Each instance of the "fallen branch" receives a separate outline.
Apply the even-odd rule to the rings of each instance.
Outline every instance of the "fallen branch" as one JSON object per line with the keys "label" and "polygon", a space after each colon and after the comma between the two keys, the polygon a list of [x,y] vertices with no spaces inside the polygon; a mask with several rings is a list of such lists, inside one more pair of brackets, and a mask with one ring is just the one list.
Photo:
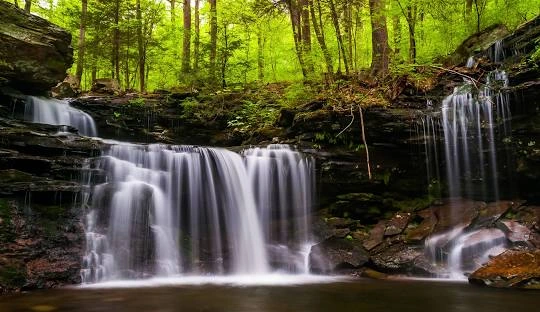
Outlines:
{"label": "fallen branch", "polygon": [[369,180],[373,179],[372,178],[369,150],[368,145],[366,139],[364,121],[362,108],[359,104],[358,106],[360,116],[360,120],[362,136],[363,143],[365,147],[366,153],[366,157],[368,176]]}

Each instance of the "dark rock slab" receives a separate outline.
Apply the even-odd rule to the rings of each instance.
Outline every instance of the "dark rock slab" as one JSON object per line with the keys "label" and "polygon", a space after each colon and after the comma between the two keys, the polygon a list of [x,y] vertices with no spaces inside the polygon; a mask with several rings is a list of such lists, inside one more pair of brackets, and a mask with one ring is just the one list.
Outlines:
{"label": "dark rock slab", "polygon": [[384,241],[384,235],[386,228],[386,221],[382,220],[377,223],[374,228],[370,231],[370,235],[368,239],[363,242],[363,247],[367,250],[369,251],[373,249],[379,245]]}
{"label": "dark rock slab", "polygon": [[369,258],[367,253],[361,246],[360,242],[354,240],[335,238],[331,238],[312,247],[309,258],[310,260],[310,269],[312,272],[323,273],[335,273],[352,269],[358,268],[367,263]]}
{"label": "dark rock slab", "polygon": [[400,234],[404,231],[408,224],[411,218],[411,213],[397,213],[387,222],[384,234],[386,236],[391,236],[395,235]]}
{"label": "dark rock slab", "polygon": [[424,250],[423,246],[418,246],[402,244],[397,244],[385,249],[379,253],[370,256],[370,260],[376,269],[389,273],[399,273],[410,274],[420,276],[432,276],[436,270],[427,260],[424,255]]}

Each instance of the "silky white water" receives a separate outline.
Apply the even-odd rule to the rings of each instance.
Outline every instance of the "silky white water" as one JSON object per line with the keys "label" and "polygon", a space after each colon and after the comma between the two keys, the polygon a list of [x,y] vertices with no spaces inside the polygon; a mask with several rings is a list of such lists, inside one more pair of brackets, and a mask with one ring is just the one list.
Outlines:
{"label": "silky white water", "polygon": [[[497,152],[497,143],[511,132],[509,95],[503,90],[508,86],[508,77],[504,71],[496,70],[487,75],[485,85],[465,78],[463,84],[455,88],[454,92],[443,100],[438,114],[431,114],[421,119],[422,133],[424,137],[427,171],[429,182],[441,179],[443,174],[437,171],[439,167],[439,153],[443,151],[442,158],[445,164],[444,182],[450,198],[470,198],[486,201],[496,201],[500,199],[499,180],[499,162]],[[443,262],[446,267],[444,276],[455,278],[465,278],[464,273],[473,270],[482,264],[482,259],[486,260],[488,255],[499,253],[506,247],[499,231],[480,232],[469,229],[464,225],[459,225],[443,233],[437,233],[426,240],[425,244],[427,256],[435,262]],[[500,62],[505,58],[501,42],[496,42],[490,51],[490,55],[495,62]],[[468,68],[474,66],[474,59],[470,58],[467,64]],[[451,217],[455,221],[461,220],[461,216],[456,214]],[[449,205],[460,205],[460,201],[451,200]],[[443,136],[441,148],[437,138]],[[462,211],[457,207],[451,211]],[[469,263],[477,263],[471,267]]]}
{"label": "silky white water", "polygon": [[267,276],[274,271],[290,273],[308,273],[306,250],[310,235],[308,218],[311,210],[314,182],[312,160],[285,146],[272,146],[245,150],[242,155],[224,149],[186,146],[142,145],[111,142],[93,167],[105,175],[104,180],[89,188],[86,198],[89,211],[86,222],[87,248],[83,263],[82,278],[84,283],[104,281],[158,277],[212,275]]}
{"label": "silky white water", "polygon": [[70,126],[77,129],[81,135],[90,136],[94,137],[98,135],[95,123],[91,116],[84,112],[70,106],[68,101],[42,97],[28,96],[26,100],[25,115],[25,120],[37,123],[56,125],[61,125]]}

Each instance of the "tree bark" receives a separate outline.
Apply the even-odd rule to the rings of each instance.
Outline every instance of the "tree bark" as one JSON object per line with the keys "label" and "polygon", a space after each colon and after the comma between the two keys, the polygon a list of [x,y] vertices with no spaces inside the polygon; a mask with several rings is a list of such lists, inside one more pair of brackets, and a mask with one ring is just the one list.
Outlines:
{"label": "tree bark", "polygon": [[210,53],[209,75],[210,81],[215,81],[216,75],[216,66],[217,44],[217,0],[209,0],[210,6]]}
{"label": "tree bark", "polygon": [[344,46],[342,34],[340,29],[339,20],[335,5],[333,0],[329,0],[329,2],[331,13],[332,21],[335,29],[339,47],[342,56],[345,69],[347,76],[349,73],[349,69],[346,52]]}
{"label": "tree bark", "polygon": [[264,52],[264,48],[266,39],[265,38],[262,30],[260,28],[257,32],[258,56],[257,54],[258,75],[258,78],[259,82],[264,82],[264,69],[265,65]]}
{"label": "tree bark", "polygon": [[24,9],[27,13],[31,13],[31,9],[32,1],[30,0],[25,0],[25,5]]}
{"label": "tree bark", "polygon": [[184,25],[183,34],[183,45],[182,66],[182,73],[190,73],[191,55],[191,0],[184,0],[183,7],[183,27]]}
{"label": "tree bark", "polygon": [[307,0],[298,0],[298,6],[301,25],[301,32],[302,53],[303,53],[307,71],[310,73],[314,71],[312,58],[311,53],[311,42],[312,42],[311,38],[310,15],[309,8]]}
{"label": "tree bark", "polygon": [[169,0],[171,6],[170,11],[171,9],[170,15],[171,13],[171,22],[173,26],[174,27],[175,27],[176,21],[176,16],[175,12],[176,6],[176,0]]}
{"label": "tree bark", "polygon": [[196,0],[195,3],[195,30],[194,51],[194,70],[197,72],[199,68],[200,48],[200,0]]}
{"label": "tree bark", "polygon": [[137,0],[136,3],[137,33],[138,51],[139,82],[140,84],[140,92],[145,92],[145,54],[143,42],[143,30],[142,32],[143,25],[141,9],[141,0]]}
{"label": "tree bark", "polygon": [[400,16],[401,15],[397,14],[393,16],[393,20],[394,46],[394,52],[401,62],[400,54],[401,50],[401,42],[402,38],[401,33],[401,21]]}
{"label": "tree bark", "polygon": [[416,35],[415,28],[416,30],[417,11],[417,7],[414,5],[410,5],[407,9],[407,19],[409,31],[409,54],[410,62],[414,64],[416,63],[417,56],[416,39]]}
{"label": "tree bark", "polygon": [[81,2],[82,6],[80,22],[80,28],[78,46],[78,53],[76,71],[76,76],[80,84],[82,77],[84,65],[85,47],[86,20],[87,18],[87,4],[88,0],[82,0]]}
{"label": "tree bark", "polygon": [[302,40],[301,13],[299,9],[299,5],[298,1],[294,0],[286,0],[287,7],[289,11],[295,46],[296,53],[301,67],[302,73],[304,78],[307,78],[308,74],[304,57],[304,50]]}
{"label": "tree bark", "polygon": [[470,15],[472,12],[473,0],[466,0],[466,8],[465,13],[466,11],[466,16],[470,16]]}
{"label": "tree bark", "polygon": [[113,63],[114,67],[113,78],[120,79],[120,32],[119,28],[120,14],[120,0],[115,0],[114,17],[113,43]]}
{"label": "tree bark", "polygon": [[389,68],[389,58],[390,48],[388,42],[388,34],[386,21],[386,17],[384,13],[384,0],[369,0],[371,18],[372,32],[372,58],[371,71],[372,75],[379,78],[383,78],[387,75]]}
{"label": "tree bark", "polygon": [[325,41],[324,35],[322,31],[322,27],[319,27],[319,23],[317,21],[313,0],[308,0],[309,2],[308,4],[310,8],[312,24],[315,32],[318,43],[322,50],[326,65],[328,74],[333,75],[333,68],[332,59],[329,51]]}

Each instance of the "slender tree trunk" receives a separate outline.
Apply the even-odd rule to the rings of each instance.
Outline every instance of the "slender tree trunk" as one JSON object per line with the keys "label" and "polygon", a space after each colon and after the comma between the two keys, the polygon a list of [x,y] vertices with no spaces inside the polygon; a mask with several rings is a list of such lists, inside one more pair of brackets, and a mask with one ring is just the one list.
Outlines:
{"label": "slender tree trunk", "polygon": [[120,78],[120,32],[119,28],[120,14],[120,0],[115,0],[114,17],[113,43],[113,58],[114,72],[112,78],[116,78],[119,82]]}
{"label": "slender tree trunk", "polygon": [[84,64],[85,48],[85,38],[86,28],[87,8],[87,4],[88,0],[81,0],[82,8],[80,22],[80,28],[78,46],[78,53],[76,71],[76,76],[80,84],[82,77]]}
{"label": "slender tree trunk", "polygon": [[335,5],[333,0],[329,0],[329,2],[331,13],[332,21],[335,29],[339,47],[345,68],[346,73],[348,76],[349,72],[349,68],[345,49],[342,34],[340,29],[339,20]]}
{"label": "slender tree trunk", "polygon": [[401,61],[400,55],[401,49],[401,42],[402,38],[401,33],[401,21],[400,14],[397,14],[393,16],[393,23],[394,43],[394,52],[397,58]]}
{"label": "slender tree trunk", "polygon": [[466,0],[466,10],[465,10],[467,18],[471,14],[472,12],[473,0]]}
{"label": "slender tree trunk", "polygon": [[312,59],[311,50],[312,41],[311,38],[310,15],[309,8],[307,0],[300,0],[298,1],[300,20],[301,18],[301,36],[302,50],[306,64],[306,68],[309,73],[311,73],[314,71],[314,67]]}
{"label": "slender tree trunk", "polygon": [[332,59],[330,53],[326,44],[324,36],[322,31],[322,27],[319,27],[319,23],[317,21],[313,0],[309,0],[309,4],[311,15],[311,19],[318,43],[322,50],[326,65],[328,74],[333,76],[333,68]]}
{"label": "slender tree trunk", "polygon": [[264,69],[265,65],[264,52],[265,42],[266,40],[262,31],[259,26],[257,33],[258,55],[257,54],[258,75],[258,79],[260,83],[264,82]]}
{"label": "slender tree trunk", "polygon": [[145,92],[145,54],[143,42],[143,25],[141,9],[141,0],[137,0],[136,3],[137,33],[138,51],[138,58],[139,62],[138,64],[139,70],[139,74],[140,92]]}
{"label": "slender tree trunk", "polygon": [[196,73],[199,70],[200,46],[200,0],[195,0],[195,30],[194,51],[194,69]]}
{"label": "slender tree trunk", "polygon": [[184,0],[183,7],[183,24],[184,28],[183,31],[183,44],[182,65],[182,73],[190,73],[191,55],[191,0]]}
{"label": "slender tree trunk", "polygon": [[176,24],[176,11],[175,13],[176,7],[176,0],[169,0],[171,6],[170,11],[171,9],[170,15],[171,13],[171,22],[174,28]]}
{"label": "slender tree trunk", "polygon": [[302,42],[301,12],[299,11],[298,2],[295,0],[287,0],[286,3],[290,14],[291,24],[293,32],[296,53],[300,64],[302,72],[304,78],[307,78],[308,74],[308,71],[306,67],[304,56],[304,50]]}
{"label": "slender tree trunk", "polygon": [[416,39],[416,28],[417,12],[417,8],[415,5],[411,5],[407,7],[407,17],[409,32],[409,54],[410,62],[414,64],[416,63],[417,56]]}
{"label": "slender tree trunk", "polygon": [[210,81],[215,81],[216,75],[216,66],[217,44],[217,0],[209,0],[210,6],[210,51],[209,62],[210,60],[209,69],[209,75]]}
{"label": "slender tree trunk", "polygon": [[378,77],[384,77],[388,73],[390,48],[388,42],[388,34],[384,9],[384,0],[369,0],[372,29],[372,60],[371,71],[373,76]]}
{"label": "slender tree trunk", "polygon": [[14,3],[17,8],[19,7],[18,1],[16,0],[14,0]]}
{"label": "slender tree trunk", "polygon": [[32,0],[31,2],[31,0],[25,0],[25,6],[24,10],[28,13],[32,12],[31,11]]}
{"label": "slender tree trunk", "polygon": [[479,5],[478,0],[473,0],[474,2],[477,18],[477,24],[476,31],[479,32],[480,32],[481,26],[481,9]]}
{"label": "slender tree trunk", "polygon": [[345,23],[345,32],[347,36],[347,51],[348,53],[347,58],[349,62],[349,68],[353,68],[353,45],[352,24],[352,4],[347,1],[344,3],[345,9],[344,7]]}

